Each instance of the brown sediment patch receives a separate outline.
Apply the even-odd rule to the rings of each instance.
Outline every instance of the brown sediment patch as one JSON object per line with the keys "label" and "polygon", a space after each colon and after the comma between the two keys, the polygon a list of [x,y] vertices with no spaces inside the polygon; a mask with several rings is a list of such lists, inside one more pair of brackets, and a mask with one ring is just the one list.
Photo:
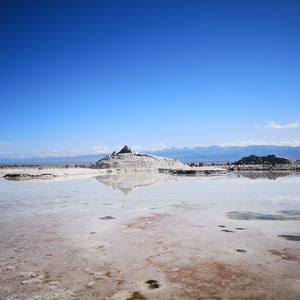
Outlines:
{"label": "brown sediment patch", "polygon": [[286,248],[282,249],[275,249],[269,250],[269,252],[285,260],[294,261],[300,262],[300,251],[295,249],[291,249]]}
{"label": "brown sediment patch", "polygon": [[112,276],[111,271],[107,271],[105,274],[105,276],[110,277]]}
{"label": "brown sediment patch", "polygon": [[146,217],[142,217],[138,218],[135,222],[127,224],[127,228],[131,228],[145,230],[154,227],[160,223],[163,219],[171,216],[168,214],[157,214],[150,216]]}
{"label": "brown sediment patch", "polygon": [[181,285],[184,287],[179,287],[185,297],[187,296],[193,299],[267,299],[270,293],[270,292],[265,289],[266,283],[255,275],[239,266],[227,264],[220,262],[214,261],[212,262],[198,262],[192,265],[187,265],[179,267],[174,270],[167,270],[166,273],[169,280],[176,285]]}
{"label": "brown sediment patch", "polygon": [[133,292],[131,296],[125,300],[147,300],[147,298],[143,296],[143,295],[138,292]]}
{"label": "brown sediment patch", "polygon": [[55,285],[56,286],[61,285],[61,283],[63,279],[63,275],[59,274],[55,274],[51,275],[50,274],[49,270],[45,270],[36,277],[42,279],[42,283],[45,284],[51,285],[51,286]]}
{"label": "brown sediment patch", "polygon": [[99,250],[104,250],[105,249],[105,245],[98,245],[96,249]]}

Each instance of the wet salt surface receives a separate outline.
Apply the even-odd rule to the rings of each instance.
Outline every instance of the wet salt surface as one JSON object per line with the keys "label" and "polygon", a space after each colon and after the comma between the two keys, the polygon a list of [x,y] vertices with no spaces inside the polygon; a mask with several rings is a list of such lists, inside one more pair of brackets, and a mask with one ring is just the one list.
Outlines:
{"label": "wet salt surface", "polygon": [[106,176],[102,183],[102,178],[55,182],[13,182],[0,179],[0,299],[48,298],[53,299],[190,299],[268,299],[299,299],[300,295],[300,224],[299,220],[300,202],[300,179],[299,175],[279,177],[275,179],[230,176],[220,177],[173,177],[161,175],[131,177],[129,182],[121,178],[111,179]]}
{"label": "wet salt surface", "polygon": [[279,235],[279,237],[292,241],[300,241],[300,235]]}
{"label": "wet salt surface", "polygon": [[287,214],[283,212],[284,215],[274,214],[267,214],[252,212],[246,211],[245,213],[244,211],[238,212],[236,211],[227,213],[227,216],[232,219],[241,220],[282,220],[280,221],[289,220],[296,220],[300,221],[300,217],[298,211],[293,210],[289,210]]}

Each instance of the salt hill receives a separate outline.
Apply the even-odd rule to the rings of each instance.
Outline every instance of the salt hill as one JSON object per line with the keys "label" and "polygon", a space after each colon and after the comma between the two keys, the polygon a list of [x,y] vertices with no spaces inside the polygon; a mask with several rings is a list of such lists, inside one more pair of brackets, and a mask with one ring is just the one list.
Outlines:
{"label": "salt hill", "polygon": [[126,145],[118,152],[114,152],[109,156],[107,156],[97,161],[94,168],[105,169],[124,169],[145,168],[151,168],[155,169],[164,168],[189,168],[188,166],[183,164],[179,160],[144,154],[138,153],[133,151]]}

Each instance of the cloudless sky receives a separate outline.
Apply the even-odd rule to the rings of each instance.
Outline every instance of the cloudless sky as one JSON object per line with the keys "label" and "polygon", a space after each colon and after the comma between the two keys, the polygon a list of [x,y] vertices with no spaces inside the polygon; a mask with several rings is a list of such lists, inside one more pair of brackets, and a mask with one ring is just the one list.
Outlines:
{"label": "cloudless sky", "polygon": [[[96,146],[114,147],[125,144],[148,148],[161,144],[172,146],[183,146],[220,144],[238,141],[260,141],[280,143],[284,141],[296,142],[300,140],[300,0],[266,1],[187,1],[143,1],[62,1],[24,1],[0,0],[0,101],[1,107],[0,154],[79,151],[87,151]],[[283,125],[296,123],[295,128],[265,128],[270,120]]]}

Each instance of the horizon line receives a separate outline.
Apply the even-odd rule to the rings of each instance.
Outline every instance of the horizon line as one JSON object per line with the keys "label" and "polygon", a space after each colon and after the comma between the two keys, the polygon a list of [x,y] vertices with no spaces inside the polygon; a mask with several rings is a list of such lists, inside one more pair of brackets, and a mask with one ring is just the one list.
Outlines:
{"label": "horizon line", "polygon": [[[73,158],[86,156],[105,155],[110,154],[118,149],[122,149],[122,145],[121,147],[95,147],[91,149],[84,151],[51,151],[19,153],[0,153],[0,159],[30,159],[37,158],[41,159],[45,158],[66,158],[71,157]],[[291,144],[277,143],[258,143],[242,144],[235,143],[204,145],[184,146],[180,147],[172,146],[169,147],[167,146],[155,149],[151,148],[145,148],[134,146],[128,145],[136,152],[142,152],[140,153],[148,152],[153,153],[171,150],[177,151],[176,150],[204,148],[218,147],[219,148],[232,148],[263,147],[281,147],[296,148],[300,147],[300,142]]]}

